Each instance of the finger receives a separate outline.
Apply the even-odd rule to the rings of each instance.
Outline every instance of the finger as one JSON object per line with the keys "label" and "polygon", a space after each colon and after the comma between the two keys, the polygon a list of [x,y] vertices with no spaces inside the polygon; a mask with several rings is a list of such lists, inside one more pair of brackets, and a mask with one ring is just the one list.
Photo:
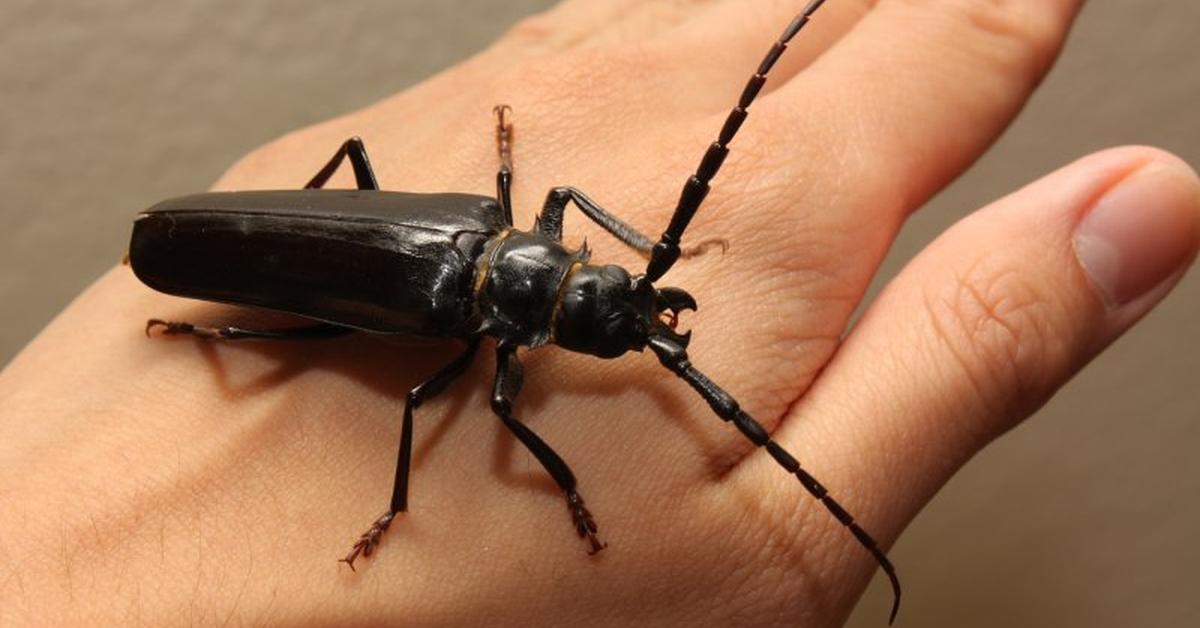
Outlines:
{"label": "finger", "polygon": [[[541,56],[546,63],[537,74],[552,77],[559,91],[572,94],[602,91],[619,112],[667,110],[676,116],[682,113],[710,114],[729,111],[764,57],[805,3],[794,0],[717,1],[713,0],[654,1],[633,4],[612,0],[595,4],[568,2],[519,23],[494,50],[509,56],[515,49]],[[862,0],[844,0],[821,7],[819,19],[788,45],[788,50],[775,65],[763,94],[778,88],[852,28],[867,10]],[[570,78],[584,79],[576,85]]]}
{"label": "finger", "polygon": [[[915,209],[977,158],[994,140],[1020,110],[1057,55],[1082,0],[956,0],[948,2],[918,2],[879,0],[876,7],[820,61],[766,101],[792,120],[816,119],[820,124],[804,124],[804,144],[814,143],[834,152],[820,161],[839,172],[826,174],[870,173],[871,177],[859,177],[851,196],[872,208],[872,216],[900,215]],[[785,150],[795,151],[798,144],[795,134],[776,133]],[[882,229],[894,229],[892,221],[878,221]]]}
{"label": "finger", "polygon": [[532,15],[518,22],[498,44],[508,52],[519,49],[532,53],[559,53],[577,46],[638,41],[669,28],[690,16],[697,7],[707,4],[714,0],[566,0],[543,12]]}
{"label": "finger", "polygon": [[[1122,148],[1087,157],[966,218],[923,251],[882,293],[808,394],[789,414],[773,436],[802,460],[877,537],[892,538],[963,462],[990,441],[1030,414],[1078,370],[1163,298],[1195,257],[1200,241],[1200,181],[1187,165],[1167,153],[1145,148]],[[744,478],[757,483],[781,481],[769,457],[760,454],[745,470]]]}
{"label": "finger", "polygon": [[545,11],[533,14],[517,22],[495,46],[508,54],[518,51],[536,54],[557,53],[576,46],[594,37],[636,4],[636,0],[565,0]]}
{"label": "finger", "polygon": [[[794,0],[727,0],[696,9],[694,17],[659,37],[661,46],[672,50],[682,66],[679,79],[689,79],[693,86],[689,91],[697,103],[703,103],[708,111],[721,112],[730,109],[768,51],[807,3]],[[783,85],[853,28],[869,9],[868,3],[858,0],[841,0],[824,4],[812,17],[810,21],[787,45],[787,49],[771,70],[761,93],[767,94]]]}

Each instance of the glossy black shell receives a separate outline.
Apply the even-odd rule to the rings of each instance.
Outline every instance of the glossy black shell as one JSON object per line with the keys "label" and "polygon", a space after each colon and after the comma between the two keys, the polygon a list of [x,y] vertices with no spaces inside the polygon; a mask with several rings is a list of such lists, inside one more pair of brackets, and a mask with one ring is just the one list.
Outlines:
{"label": "glossy black shell", "polygon": [[461,336],[474,332],[479,323],[474,304],[475,262],[489,240],[507,227],[500,207],[493,198],[466,194],[427,194],[349,190],[290,190],[198,194],[166,200],[143,212],[135,222],[129,253],[133,271],[146,285],[168,294],[276,310],[373,332],[434,336]]}

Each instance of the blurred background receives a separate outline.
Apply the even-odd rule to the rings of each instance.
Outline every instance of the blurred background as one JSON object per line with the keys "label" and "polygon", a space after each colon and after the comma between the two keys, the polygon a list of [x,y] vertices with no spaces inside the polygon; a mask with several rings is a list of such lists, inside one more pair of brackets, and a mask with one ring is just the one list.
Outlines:
{"label": "blurred background", "polygon": [[[0,264],[0,363],[5,365],[71,298],[122,256],[134,213],[160,199],[207,188],[239,155],[284,132],[363,106],[416,82],[484,47],[517,19],[552,5],[551,0],[287,2],[109,0],[105,3],[4,0],[0,7]],[[1083,372],[1035,417],[972,461],[902,536],[893,552],[907,588],[900,626],[1200,627],[1200,325],[1200,276],[1194,271],[1154,313]],[[1200,166],[1200,1],[1159,0],[1152,2],[1093,2],[1084,11],[1059,64],[1003,140],[969,172],[912,220],[894,247],[876,289],[919,249],[965,213],[1087,152],[1122,143],[1158,144]],[[880,575],[851,619],[851,627],[882,626],[890,595]]]}

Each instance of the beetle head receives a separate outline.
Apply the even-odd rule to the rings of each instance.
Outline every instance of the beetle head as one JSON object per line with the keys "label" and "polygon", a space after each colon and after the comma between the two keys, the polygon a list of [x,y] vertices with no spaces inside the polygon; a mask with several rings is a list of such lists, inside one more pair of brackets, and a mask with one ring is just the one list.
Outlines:
{"label": "beetle head", "polygon": [[565,348],[606,358],[616,357],[630,350],[643,350],[651,336],[666,337],[686,348],[691,333],[677,334],[674,329],[680,311],[696,309],[696,302],[686,291],[676,288],[657,289],[642,275],[633,278],[621,267],[612,265],[596,266],[581,264],[566,278],[556,312],[554,334],[556,343]]}

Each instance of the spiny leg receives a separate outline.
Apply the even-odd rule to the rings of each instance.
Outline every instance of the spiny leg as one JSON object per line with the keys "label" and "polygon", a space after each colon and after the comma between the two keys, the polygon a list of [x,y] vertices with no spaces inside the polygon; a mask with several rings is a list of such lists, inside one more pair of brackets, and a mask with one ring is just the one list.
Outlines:
{"label": "spiny leg", "polygon": [[[601,206],[577,188],[566,186],[552,188],[547,196],[535,227],[541,234],[561,243],[565,208],[570,201],[588,218],[628,246],[646,256],[651,254],[654,241]],[[728,247],[728,243],[721,239],[705,240],[693,247],[688,247],[682,251],[682,257],[689,257],[703,253],[713,246],[720,246],[724,252]]]}
{"label": "spiny leg", "polygon": [[364,557],[370,556],[397,513],[406,512],[412,447],[413,413],[423,402],[432,398],[441,392],[468,369],[477,351],[480,341],[476,338],[470,340],[464,352],[427,380],[410,391],[406,398],[392,497],[388,512],[375,521],[367,531],[362,534],[349,553],[338,561],[347,563],[354,571],[354,562],[360,555]]}
{"label": "spiny leg", "polygon": [[349,157],[355,174],[357,188],[361,190],[375,190],[379,189],[364,146],[362,140],[357,137],[351,137],[345,141],[323,168],[317,172],[309,182],[305,185],[305,189],[321,189],[337,169],[345,158]]}
{"label": "spiny leg", "polygon": [[529,449],[564,492],[567,504],[578,534],[582,538],[586,538],[590,545],[589,554],[595,554],[607,546],[596,537],[597,526],[591,514],[587,509],[581,496],[577,493],[575,476],[566,463],[536,433],[512,416],[512,401],[520,391],[523,378],[521,366],[515,354],[515,348],[502,343],[497,348],[497,371],[491,401],[493,411],[513,434]]}
{"label": "spiny leg", "polygon": [[513,173],[512,152],[511,148],[512,138],[512,126],[506,119],[506,114],[512,111],[508,105],[501,104],[494,107],[493,112],[497,117],[496,138],[500,166],[497,175],[497,197],[508,225],[513,226],[511,192]]}
{"label": "spiny leg", "polygon": [[730,395],[692,365],[684,348],[675,342],[665,338],[652,336],[648,344],[657,355],[661,363],[686,382],[699,393],[722,420],[732,422],[745,437],[759,447],[764,447],[776,462],[799,480],[802,485],[843,525],[874,558],[890,580],[894,595],[894,602],[888,624],[893,622],[899,607],[901,594],[900,584],[894,567],[878,544],[830,494],[815,478],[802,468],[798,461],[771,438],[762,425],[741,409],[737,403]]}
{"label": "spiny leg", "polygon": [[[572,202],[590,219],[624,243],[644,255],[650,255],[653,244],[651,239],[606,210],[578,189],[567,186],[552,188],[548,194],[536,224],[536,230],[559,243],[562,238],[563,217],[567,203]],[[512,111],[510,106],[502,104],[494,107],[493,112],[497,117],[496,138],[500,166],[497,175],[497,197],[509,225],[513,225],[511,193],[513,174],[512,149],[512,126],[507,117]],[[721,245],[724,251],[728,244],[722,241],[706,241],[700,245],[684,252],[684,257],[702,252],[715,243]]]}
{"label": "spiny leg", "polygon": [[809,4],[789,24],[765,56],[745,87],[736,105],[728,115],[719,133],[718,139],[709,146],[694,174],[686,180],[669,225],[653,248],[646,272],[649,281],[655,282],[669,270],[681,255],[680,242],[685,230],[708,193],[711,179],[716,175],[728,153],[728,147],[748,115],[748,109],[764,85],[768,73],[786,49],[788,44],[807,23],[812,16],[825,0],[810,0]]}
{"label": "spiny leg", "polygon": [[148,319],[144,333],[150,337],[152,329],[161,328],[161,335],[189,335],[205,339],[216,340],[266,339],[277,340],[308,340],[332,338],[353,333],[354,329],[328,323],[320,323],[304,326],[283,328],[254,330],[230,326],[218,327],[197,326],[191,323],[179,321],[167,321],[160,319]]}
{"label": "spiny leg", "polygon": [[561,241],[565,208],[568,202],[573,202],[584,215],[628,246],[644,254],[648,254],[653,246],[651,239],[606,210],[575,187],[562,186],[551,189],[546,198],[542,211],[537,220],[536,229],[542,234],[556,241]]}

